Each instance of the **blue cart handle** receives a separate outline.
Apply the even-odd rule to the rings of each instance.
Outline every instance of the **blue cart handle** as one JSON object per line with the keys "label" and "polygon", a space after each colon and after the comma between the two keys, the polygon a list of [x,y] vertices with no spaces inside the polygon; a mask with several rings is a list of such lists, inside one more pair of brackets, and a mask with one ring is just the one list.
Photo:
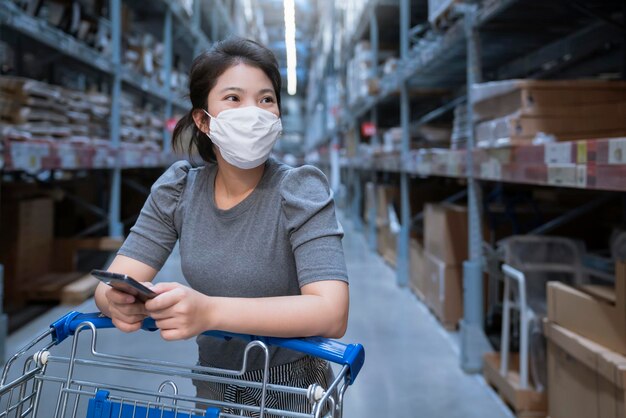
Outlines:
{"label": "blue cart handle", "polygon": [[[243,340],[248,342],[258,340],[268,345],[286,348],[326,360],[338,364],[349,366],[349,377],[350,385],[354,382],[364,363],[365,353],[362,344],[346,344],[333,340],[319,337],[299,338],[283,338],[258,336],[217,331],[207,331],[202,334],[228,340],[235,338]],[[53,341],[58,344],[74,333],[81,323],[90,321],[97,329],[108,328],[114,328],[112,320],[100,313],[83,313],[72,311],[51,324]],[[153,318],[147,318],[143,321],[142,329],[149,331],[154,331],[158,329]]]}

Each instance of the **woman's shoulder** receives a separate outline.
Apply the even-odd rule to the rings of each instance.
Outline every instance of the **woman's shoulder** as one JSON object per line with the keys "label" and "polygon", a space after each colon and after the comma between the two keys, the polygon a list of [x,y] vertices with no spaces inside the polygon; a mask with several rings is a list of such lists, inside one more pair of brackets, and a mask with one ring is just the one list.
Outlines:
{"label": "woman's shoulder", "polygon": [[277,162],[276,172],[279,178],[278,184],[281,196],[283,200],[288,202],[297,201],[315,201],[326,200],[332,197],[332,192],[330,188],[328,180],[323,172],[316,167],[309,165],[305,165],[297,167],[293,167],[283,163]]}
{"label": "woman's shoulder", "polygon": [[194,178],[197,173],[205,170],[205,166],[194,167],[188,160],[181,160],[173,163],[159,178],[152,186],[151,190],[152,194],[173,196],[174,194],[177,199],[181,195],[188,181],[192,178]]}

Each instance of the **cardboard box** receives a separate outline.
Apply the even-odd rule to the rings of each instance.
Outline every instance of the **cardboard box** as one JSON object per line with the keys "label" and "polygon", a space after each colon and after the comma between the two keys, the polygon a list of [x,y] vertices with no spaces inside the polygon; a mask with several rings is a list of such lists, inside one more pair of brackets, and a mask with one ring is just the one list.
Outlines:
{"label": "cardboard box", "polygon": [[377,238],[378,250],[379,254],[383,257],[385,261],[395,268],[397,260],[397,236],[392,233],[388,225],[378,227]]}
{"label": "cardboard box", "polygon": [[586,292],[559,282],[549,282],[547,286],[548,319],[553,322],[565,328],[621,354],[626,354],[626,264],[619,261],[616,265],[616,283],[614,289],[605,288],[602,293],[614,293],[614,297],[599,297],[601,293],[597,289],[592,292]]}
{"label": "cardboard box", "polygon": [[463,315],[463,305],[462,266],[447,264],[426,250],[424,253],[424,278],[425,300],[427,304],[445,327],[451,329],[455,328]]}
{"label": "cardboard box", "polygon": [[607,349],[607,348],[553,323],[547,322],[544,328],[548,343],[548,392],[549,414],[550,418],[613,418],[626,416],[625,397],[626,369],[626,357]]}
{"label": "cardboard box", "polygon": [[626,103],[595,106],[602,111],[594,115],[589,114],[558,116],[528,116],[518,113],[482,122],[476,125],[476,136],[483,141],[490,141],[494,142],[505,138],[522,139],[532,139],[540,132],[553,135],[562,140],[608,137],[613,133],[618,133],[626,131]]}
{"label": "cardboard box", "polygon": [[2,222],[0,238],[0,262],[4,263],[5,275],[5,297],[7,301],[13,301],[19,304],[19,293],[27,287],[29,282],[38,277],[49,272],[52,252],[54,209],[53,200],[49,198],[34,198],[23,200],[7,200],[3,201],[1,218]]}
{"label": "cardboard box", "polygon": [[376,209],[377,202],[376,193],[376,185],[370,181],[365,184],[365,192],[363,214],[363,218],[366,224],[369,224],[370,221],[375,223],[377,221],[374,219],[370,219],[371,211]]}
{"label": "cardboard box", "polygon": [[378,185],[376,191],[376,204],[377,224],[380,226],[385,225],[389,225],[388,209],[388,205],[390,204],[394,205],[399,198],[399,189],[397,186],[383,185]]}
{"label": "cardboard box", "polygon": [[421,300],[425,300],[425,281],[424,266],[425,262],[424,255],[423,241],[412,238],[411,237],[409,245],[410,271],[410,285],[414,292]]}
{"label": "cardboard box", "polygon": [[581,106],[596,104],[617,103],[626,101],[626,82],[618,81],[586,80],[555,81],[535,80],[505,80],[478,84],[472,86],[472,95],[475,121],[479,121],[493,119],[519,112],[524,115],[562,116],[567,115],[579,115],[585,110]]}
{"label": "cardboard box", "polygon": [[445,204],[427,204],[425,207],[424,226],[425,230],[425,250],[446,264],[453,265],[461,265],[468,257],[468,221],[467,208],[461,206]]}

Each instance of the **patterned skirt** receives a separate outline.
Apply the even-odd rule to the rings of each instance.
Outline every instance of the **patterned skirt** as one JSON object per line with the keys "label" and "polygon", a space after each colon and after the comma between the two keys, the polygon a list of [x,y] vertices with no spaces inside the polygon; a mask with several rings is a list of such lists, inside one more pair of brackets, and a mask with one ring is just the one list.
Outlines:
{"label": "patterned skirt", "polygon": [[[329,362],[308,355],[291,363],[270,367],[269,384],[306,388],[312,384],[318,384],[327,389],[335,378]],[[253,388],[230,384],[203,381],[194,379],[193,382],[197,390],[197,397],[207,399],[253,406],[260,406],[262,392],[260,388]],[[312,407],[305,396],[267,391],[265,401],[265,408],[293,411],[303,413],[311,413]],[[252,370],[235,379],[250,381],[263,382],[263,370]],[[222,412],[232,414],[239,414],[241,410],[226,408]],[[259,413],[244,412],[243,416],[258,417]],[[277,415],[264,414],[264,416],[270,418],[277,418]],[[199,408],[206,409],[207,405],[199,404]]]}

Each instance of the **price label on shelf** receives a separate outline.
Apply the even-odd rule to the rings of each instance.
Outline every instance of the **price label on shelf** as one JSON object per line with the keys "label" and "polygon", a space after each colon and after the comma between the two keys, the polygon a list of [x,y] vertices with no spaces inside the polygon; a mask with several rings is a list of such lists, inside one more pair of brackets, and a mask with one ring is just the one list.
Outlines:
{"label": "price label on shelf", "polygon": [[10,141],[10,152],[12,163],[14,169],[22,170],[33,173],[42,169],[43,165],[43,158],[50,156],[50,150],[48,144],[27,142]]}
{"label": "price label on shelf", "polygon": [[566,164],[573,163],[573,159],[572,154],[573,147],[571,142],[565,142],[561,143],[554,143],[545,145],[545,164]]}
{"label": "price label on shelf", "polygon": [[588,149],[586,140],[582,140],[584,141],[578,141],[577,144],[577,161],[576,159],[577,164],[587,164],[588,161],[587,157],[587,153]]}
{"label": "price label on shelf", "polygon": [[618,139],[610,140],[608,143],[608,164],[626,164],[626,138],[620,138]]}
{"label": "price label on shelf", "polygon": [[587,166],[582,164],[578,164],[580,165],[577,165],[577,172],[576,176],[577,186],[581,188],[587,188]]}
{"label": "price label on shelf", "polygon": [[480,174],[481,178],[488,180],[500,180],[502,177],[502,165],[497,159],[491,158],[489,160],[481,164],[481,170]]}
{"label": "price label on shelf", "polygon": [[577,164],[553,164],[548,166],[548,184],[556,186],[565,186],[574,187],[578,186],[577,169]]}
{"label": "price label on shelf", "polygon": [[79,163],[78,148],[70,144],[58,144],[57,149],[57,153],[60,160],[60,168],[68,169],[72,169],[79,168],[80,164]]}

